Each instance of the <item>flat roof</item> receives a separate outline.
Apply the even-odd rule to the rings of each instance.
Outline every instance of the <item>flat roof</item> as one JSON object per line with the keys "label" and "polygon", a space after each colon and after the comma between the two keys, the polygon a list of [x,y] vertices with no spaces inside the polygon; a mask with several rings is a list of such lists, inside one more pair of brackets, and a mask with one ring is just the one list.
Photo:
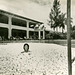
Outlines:
{"label": "flat roof", "polygon": [[13,15],[21,18],[26,19],[32,21],[43,24],[44,23],[30,18],[29,18],[19,15],[13,13],[0,9],[0,13],[1,12]]}

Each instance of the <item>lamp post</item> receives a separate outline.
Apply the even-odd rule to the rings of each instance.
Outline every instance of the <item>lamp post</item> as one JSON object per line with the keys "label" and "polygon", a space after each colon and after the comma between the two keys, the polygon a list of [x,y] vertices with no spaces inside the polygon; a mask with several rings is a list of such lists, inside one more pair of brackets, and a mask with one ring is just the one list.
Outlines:
{"label": "lamp post", "polygon": [[71,21],[70,23],[71,15],[71,0],[67,0],[67,43],[68,55],[68,75],[72,75],[72,68],[71,55]]}

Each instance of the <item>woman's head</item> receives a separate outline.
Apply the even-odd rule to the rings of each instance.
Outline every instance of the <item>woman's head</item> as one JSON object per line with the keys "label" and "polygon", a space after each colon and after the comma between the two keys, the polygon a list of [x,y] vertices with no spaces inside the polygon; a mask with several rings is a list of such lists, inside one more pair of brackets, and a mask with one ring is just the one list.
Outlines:
{"label": "woman's head", "polygon": [[28,44],[24,44],[24,47],[23,48],[25,52],[28,52],[29,50],[29,45]]}

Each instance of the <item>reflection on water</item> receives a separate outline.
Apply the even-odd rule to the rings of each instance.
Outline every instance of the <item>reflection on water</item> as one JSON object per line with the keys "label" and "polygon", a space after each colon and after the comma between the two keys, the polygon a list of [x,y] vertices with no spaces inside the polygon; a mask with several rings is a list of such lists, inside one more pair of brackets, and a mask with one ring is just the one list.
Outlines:
{"label": "reflection on water", "polygon": [[[71,44],[71,47],[74,48],[75,48],[75,44]],[[66,44],[60,44],[58,45],[67,46],[67,44]]]}
{"label": "reflection on water", "polygon": [[[45,40],[45,43],[52,43],[64,46],[67,46],[67,40]],[[74,48],[75,48],[75,40],[72,40],[71,43],[71,47]]]}

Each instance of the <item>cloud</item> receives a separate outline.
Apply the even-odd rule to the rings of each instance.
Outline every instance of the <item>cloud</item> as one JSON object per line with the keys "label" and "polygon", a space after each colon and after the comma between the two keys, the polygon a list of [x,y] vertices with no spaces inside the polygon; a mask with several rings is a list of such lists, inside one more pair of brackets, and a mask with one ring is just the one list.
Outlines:
{"label": "cloud", "polygon": [[50,0],[30,0],[41,5],[46,5],[51,4]]}
{"label": "cloud", "polygon": [[[32,18],[33,19],[39,20],[45,22],[49,16],[50,10],[52,7],[53,1],[55,0],[0,0],[0,8],[11,12],[17,14]],[[68,11],[66,11],[67,7],[66,9],[67,5],[67,0],[60,0],[61,7],[61,11],[65,13],[66,12]],[[75,0],[72,0],[72,16],[75,20],[75,14],[74,16],[75,10],[74,12],[75,8]]]}
{"label": "cloud", "polygon": [[21,0],[23,1],[19,0],[1,0],[0,3],[0,8],[5,10],[8,11],[12,12],[13,13],[27,17],[37,20],[42,21],[44,21],[42,22],[46,21],[47,17],[48,17],[49,11],[50,8],[47,6],[42,5],[37,3],[33,1],[27,0]]}

